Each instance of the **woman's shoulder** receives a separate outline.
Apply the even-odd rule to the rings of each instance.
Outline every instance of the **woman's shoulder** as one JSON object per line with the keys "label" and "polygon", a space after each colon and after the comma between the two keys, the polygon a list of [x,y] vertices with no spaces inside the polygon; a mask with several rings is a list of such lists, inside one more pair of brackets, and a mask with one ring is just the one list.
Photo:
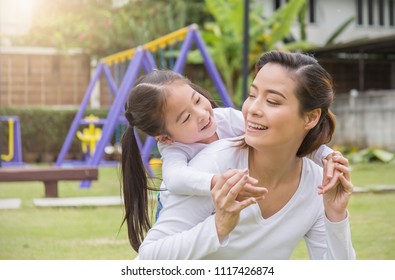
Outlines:
{"label": "woman's shoulder", "polygon": [[323,168],[310,159],[306,157],[303,157],[303,169],[302,171],[305,178],[307,178],[308,181],[315,182],[319,181],[321,184],[323,173]]}
{"label": "woman's shoulder", "polygon": [[218,152],[227,152],[234,151],[236,152],[241,149],[240,146],[241,141],[243,138],[243,136],[236,136],[238,137],[220,139],[206,146],[199,154],[203,154],[204,153],[208,154]]}
{"label": "woman's shoulder", "polygon": [[233,162],[235,158],[242,155],[245,149],[240,148],[240,141],[243,137],[236,137],[232,138],[227,138],[218,140],[208,145],[202,150],[190,161],[190,166],[197,162],[208,162],[206,163],[212,162],[213,164],[217,163],[222,163],[228,161]]}

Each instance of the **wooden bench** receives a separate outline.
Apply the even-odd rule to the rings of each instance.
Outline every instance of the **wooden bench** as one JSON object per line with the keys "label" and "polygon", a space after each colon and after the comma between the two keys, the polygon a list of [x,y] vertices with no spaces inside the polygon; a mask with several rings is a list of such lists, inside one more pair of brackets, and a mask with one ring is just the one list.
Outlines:
{"label": "wooden bench", "polygon": [[45,197],[58,197],[58,181],[65,180],[98,180],[98,167],[73,167],[69,168],[57,167],[47,167],[43,168],[35,167],[18,167],[20,168],[12,167],[8,167],[6,168],[0,168],[0,182],[34,181],[40,181],[44,183],[45,191]]}

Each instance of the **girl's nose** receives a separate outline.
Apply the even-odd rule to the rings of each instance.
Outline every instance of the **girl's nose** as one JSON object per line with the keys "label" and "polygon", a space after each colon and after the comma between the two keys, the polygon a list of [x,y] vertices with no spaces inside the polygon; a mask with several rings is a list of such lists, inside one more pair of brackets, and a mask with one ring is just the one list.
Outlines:
{"label": "girl's nose", "polygon": [[197,118],[199,123],[203,121],[204,121],[204,120],[206,116],[206,111],[202,108],[197,108],[196,111]]}

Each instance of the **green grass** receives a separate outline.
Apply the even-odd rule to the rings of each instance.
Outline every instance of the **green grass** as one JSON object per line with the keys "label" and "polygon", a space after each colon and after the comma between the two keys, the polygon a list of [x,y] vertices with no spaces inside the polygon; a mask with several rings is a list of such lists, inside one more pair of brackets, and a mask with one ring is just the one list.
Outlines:
{"label": "green grass", "polygon": [[[6,210],[0,210],[0,259],[43,260],[58,259],[73,260],[98,259],[117,260],[133,259],[137,254],[130,247],[125,226],[120,229],[123,213],[123,206],[99,207],[72,207],[40,208],[33,206],[32,199],[43,197],[44,191],[43,184],[36,182],[18,183],[0,183],[0,198],[22,198],[22,205],[20,209]],[[386,193],[355,193],[351,199],[349,208],[353,240],[358,259],[395,259],[395,191]],[[93,183],[91,188],[81,189],[78,182],[59,182],[59,197],[94,196],[115,196],[120,195],[119,177],[117,168],[101,168],[99,174],[99,181]],[[353,166],[353,179],[354,185],[362,186],[383,185],[395,185],[394,165],[374,164]],[[300,242],[292,257],[294,259],[308,259],[304,243]]]}
{"label": "green grass", "polygon": [[352,165],[352,181],[355,186],[366,186],[368,187],[378,185],[395,185],[395,164],[385,164],[376,162],[378,163],[358,164]]}

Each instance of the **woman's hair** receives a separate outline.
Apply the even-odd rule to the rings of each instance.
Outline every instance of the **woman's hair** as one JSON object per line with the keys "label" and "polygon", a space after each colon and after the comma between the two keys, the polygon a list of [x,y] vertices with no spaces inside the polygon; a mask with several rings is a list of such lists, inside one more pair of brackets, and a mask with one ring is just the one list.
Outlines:
{"label": "woman's hair", "polygon": [[167,134],[164,114],[164,110],[166,99],[166,93],[172,90],[171,86],[175,82],[183,82],[187,84],[197,92],[208,98],[213,107],[217,107],[216,103],[208,97],[208,93],[204,90],[176,72],[168,70],[155,70],[139,78],[129,95],[125,107],[125,116],[129,124],[121,139],[122,153],[121,160],[122,184],[124,200],[125,214],[122,224],[126,221],[127,225],[129,240],[133,249],[137,252],[144,238],[146,233],[151,227],[150,217],[148,209],[148,190],[153,188],[149,187],[147,173],[141,156],[136,137],[134,128],[138,129],[149,136],[157,136],[161,134]]}
{"label": "woman's hair", "polygon": [[273,63],[281,65],[293,74],[297,85],[295,94],[299,102],[300,110],[300,114],[319,108],[321,109],[321,115],[317,125],[308,132],[297,152],[297,156],[302,157],[311,153],[322,145],[330,142],[336,126],[336,120],[335,115],[329,110],[334,98],[334,94],[333,81],[331,75],[311,56],[299,53],[291,53],[276,51],[272,51],[262,55],[255,67],[256,73],[267,63]]}

